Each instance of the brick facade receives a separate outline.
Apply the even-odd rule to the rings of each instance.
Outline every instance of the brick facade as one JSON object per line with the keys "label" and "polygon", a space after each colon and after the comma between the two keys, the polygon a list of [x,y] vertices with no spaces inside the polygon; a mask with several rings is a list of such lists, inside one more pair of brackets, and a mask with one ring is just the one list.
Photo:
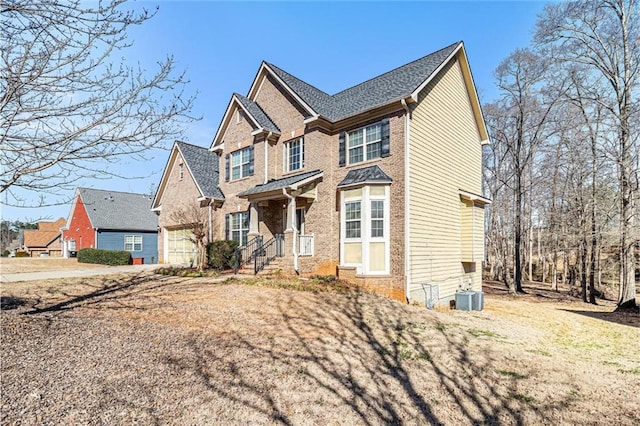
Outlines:
{"label": "brick facade", "polygon": [[[158,237],[158,251],[159,263],[163,263],[166,257],[165,248],[167,230],[183,226],[177,222],[174,214],[183,208],[196,203],[200,193],[194,180],[189,172],[184,160],[178,151],[174,147],[166,173],[166,185],[163,189],[161,202],[162,208],[159,217],[159,226],[161,231]],[[180,170],[182,164],[182,177]]]}
{"label": "brick facade", "polygon": [[75,241],[76,252],[84,248],[95,248],[95,231],[90,220],[81,196],[77,194],[75,205],[69,222],[68,229],[64,230],[62,236],[63,241]]}
{"label": "brick facade", "polygon": [[[410,236],[405,234],[409,215],[405,210],[410,198],[406,192],[409,175],[406,167],[410,159],[406,151],[412,120],[406,111],[415,109],[418,93],[424,94],[424,84],[438,72],[438,65],[454,57],[465,58],[464,52],[461,43],[449,46],[423,58],[335,95],[331,96],[264,62],[246,98],[234,95],[211,147],[218,154],[219,186],[225,200],[216,206],[213,216],[213,239],[225,239],[225,218],[227,214],[250,211],[255,214],[249,231],[268,239],[275,234],[285,233],[285,261],[290,263],[289,273],[293,272],[294,264],[292,234],[285,223],[291,192],[299,188],[287,177],[309,176],[305,193],[294,193],[296,207],[304,209],[305,224],[304,235],[313,235],[314,256],[299,256],[297,273],[301,275],[336,275],[379,293],[401,301],[408,301],[406,268],[410,269],[414,258],[405,252]],[[338,186],[352,170],[355,175],[375,166],[393,181],[380,184],[388,186],[388,216],[384,219],[389,231],[384,236],[388,257],[385,261],[386,275],[360,275],[357,268],[341,264],[341,190]],[[389,155],[340,167],[340,134],[383,121],[389,121]],[[253,147],[253,175],[238,179],[225,180],[226,156],[245,147]],[[289,173],[283,170],[286,143],[304,136],[304,167]],[[481,141],[487,138],[478,103],[474,96],[470,74],[465,74],[466,78],[461,87],[467,94]],[[180,189],[162,197],[161,224],[166,225],[167,205],[195,199],[189,189]],[[450,128],[458,128],[457,114],[455,110],[448,122]],[[438,221],[459,222],[459,217],[438,217]],[[388,97],[400,85],[403,91],[400,97]],[[429,128],[435,124],[422,120],[418,126]],[[173,182],[175,170],[171,169],[169,182]],[[365,265],[367,258],[353,263]],[[376,250],[371,244],[364,252]],[[396,81],[390,77],[392,73],[400,78]],[[361,217],[361,226],[374,226],[365,223]],[[360,238],[361,244],[366,244],[367,238]],[[322,175],[308,172],[320,170]],[[460,238],[454,231],[451,238]],[[461,263],[452,258],[449,263]],[[452,197],[458,198],[457,188]]]}

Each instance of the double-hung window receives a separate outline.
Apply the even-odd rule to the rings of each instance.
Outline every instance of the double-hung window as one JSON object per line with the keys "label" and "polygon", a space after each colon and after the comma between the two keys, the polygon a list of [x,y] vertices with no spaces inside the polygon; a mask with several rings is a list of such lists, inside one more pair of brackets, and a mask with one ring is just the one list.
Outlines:
{"label": "double-hung window", "polygon": [[227,238],[237,242],[240,245],[245,245],[247,242],[247,237],[249,230],[249,212],[239,212],[230,214],[227,219],[227,230],[228,228]]}
{"label": "double-hung window", "polygon": [[287,142],[284,145],[284,173],[290,172],[304,168],[304,138],[300,137]]}
{"label": "double-hung window", "polygon": [[388,274],[390,267],[390,253],[389,190],[389,185],[371,185],[353,189],[346,189],[341,192],[341,264],[345,266],[355,266],[359,274],[372,275]]}
{"label": "double-hung window", "polygon": [[127,251],[142,251],[142,235],[125,235],[124,238],[124,250]]}
{"label": "double-hung window", "polygon": [[347,133],[348,145],[348,163],[353,164],[381,157],[381,147],[382,137],[381,122],[351,131]]}
{"label": "double-hung window", "polygon": [[231,179],[233,180],[242,178],[251,175],[251,163],[252,161],[250,148],[245,148],[231,153]]}

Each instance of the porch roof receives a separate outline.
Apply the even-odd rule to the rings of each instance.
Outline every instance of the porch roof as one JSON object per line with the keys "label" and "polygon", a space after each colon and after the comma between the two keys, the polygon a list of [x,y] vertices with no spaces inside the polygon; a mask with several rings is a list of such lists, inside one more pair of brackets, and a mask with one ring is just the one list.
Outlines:
{"label": "porch roof", "polygon": [[286,188],[297,189],[298,186],[311,182],[323,176],[322,170],[316,170],[307,172],[291,176],[289,176],[279,179],[271,180],[264,184],[260,184],[238,194],[239,197],[248,198],[253,195],[263,194],[281,190]]}
{"label": "porch roof", "polygon": [[376,165],[358,169],[350,170],[342,181],[338,184],[338,188],[369,183],[381,184],[393,182],[393,179],[386,174],[379,166]]}

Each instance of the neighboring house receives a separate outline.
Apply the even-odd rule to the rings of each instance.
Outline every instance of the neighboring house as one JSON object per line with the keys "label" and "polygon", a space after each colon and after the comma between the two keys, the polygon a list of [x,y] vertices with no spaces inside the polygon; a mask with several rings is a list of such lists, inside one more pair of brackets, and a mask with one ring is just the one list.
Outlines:
{"label": "neighboring house", "polygon": [[61,235],[61,229],[65,224],[65,218],[60,218],[54,222],[38,222],[38,230],[24,230],[24,249],[32,258],[40,255],[55,256],[62,256]]}
{"label": "neighboring house", "polygon": [[484,206],[490,202],[482,196],[482,147],[489,140],[464,48],[460,42],[331,96],[267,62],[262,63],[247,95],[233,94],[210,148],[217,158],[201,150],[197,171],[218,185],[205,190],[189,182],[175,183],[181,164],[192,165],[188,158],[179,159],[180,145],[174,148],[153,203],[163,229],[175,226],[164,212],[179,204],[196,203],[210,210],[214,239],[233,239],[243,244],[260,235],[264,242],[276,235],[284,235],[285,257],[279,264],[302,275],[331,274],[402,301],[423,302],[428,292],[442,303],[452,299],[458,289],[481,290],[481,264],[484,252]]}
{"label": "neighboring house", "polygon": [[151,202],[150,195],[83,188],[78,188],[62,235],[64,256],[67,257],[84,248],[93,248],[109,250],[119,250],[130,251],[134,263],[156,263],[158,259],[158,220],[156,215],[150,211]]}

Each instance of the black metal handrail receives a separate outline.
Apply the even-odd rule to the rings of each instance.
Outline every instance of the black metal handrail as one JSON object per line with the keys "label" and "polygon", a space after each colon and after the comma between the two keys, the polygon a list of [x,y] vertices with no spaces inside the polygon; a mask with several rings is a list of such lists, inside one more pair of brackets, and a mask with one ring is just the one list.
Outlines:
{"label": "black metal handrail", "polygon": [[237,273],[240,268],[244,265],[254,260],[255,254],[257,249],[262,245],[263,237],[261,236],[256,236],[256,237],[248,241],[245,245],[237,247],[235,251],[235,258],[234,273]]}
{"label": "black metal handrail", "polygon": [[284,234],[275,234],[274,237],[267,241],[256,250],[254,254],[254,273],[257,274],[276,257],[282,257],[284,254]]}

